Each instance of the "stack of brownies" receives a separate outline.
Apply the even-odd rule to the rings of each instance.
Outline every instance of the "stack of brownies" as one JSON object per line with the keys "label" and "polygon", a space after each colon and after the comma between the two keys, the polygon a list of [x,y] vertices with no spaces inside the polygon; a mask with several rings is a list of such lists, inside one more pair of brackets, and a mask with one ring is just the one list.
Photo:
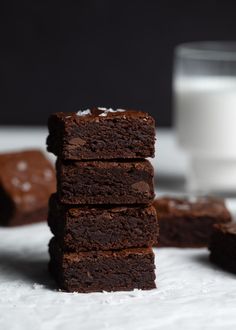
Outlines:
{"label": "stack of brownies", "polygon": [[49,119],[48,151],[53,152],[58,158],[56,166],[57,174],[57,193],[50,197],[48,222],[54,236],[49,245],[50,261],[49,268],[61,290],[82,292],[109,291],[155,288],[155,272],[154,255],[151,247],[154,243],[158,234],[157,218],[155,208],[151,205],[154,197],[153,174],[153,169],[149,161],[144,158],[154,156],[155,126],[154,119],[144,112],[119,109],[96,108],[72,113],[54,113]]}

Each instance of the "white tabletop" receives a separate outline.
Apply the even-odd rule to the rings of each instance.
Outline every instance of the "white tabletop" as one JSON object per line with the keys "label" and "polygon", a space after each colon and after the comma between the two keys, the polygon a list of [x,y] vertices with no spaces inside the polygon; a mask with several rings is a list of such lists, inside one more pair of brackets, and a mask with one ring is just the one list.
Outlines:
{"label": "white tabletop", "polygon": [[[102,329],[123,330],[188,329],[235,329],[236,296],[235,285],[236,276],[218,269],[208,262],[208,249],[155,249],[157,272],[157,290],[141,291],[137,290],[130,292],[80,294],[76,293],[63,293],[56,290],[53,281],[48,274],[47,269],[48,256],[47,245],[51,235],[46,223],[16,228],[0,228],[0,330],[25,330],[52,329],[71,330],[75,329],[86,330]],[[184,176],[186,172],[187,160],[185,155],[181,153],[176,145],[173,133],[166,130],[159,130],[157,156],[153,163],[158,174],[157,181],[157,194],[168,192],[178,193],[184,190]],[[40,128],[21,129],[17,128],[0,128],[1,151],[12,150],[19,148],[38,147],[44,149],[46,133],[46,129]],[[236,207],[236,201],[232,199],[227,201],[230,209],[235,213]]]}

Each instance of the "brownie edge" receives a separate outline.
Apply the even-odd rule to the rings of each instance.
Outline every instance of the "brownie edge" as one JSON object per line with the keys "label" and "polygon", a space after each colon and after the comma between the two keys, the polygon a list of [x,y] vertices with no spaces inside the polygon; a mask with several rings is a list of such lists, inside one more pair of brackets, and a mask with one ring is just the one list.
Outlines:
{"label": "brownie edge", "polygon": [[225,224],[218,224],[214,226],[209,246],[210,254],[210,260],[217,265],[222,268],[228,271],[232,272],[236,274],[236,223],[231,223]]}

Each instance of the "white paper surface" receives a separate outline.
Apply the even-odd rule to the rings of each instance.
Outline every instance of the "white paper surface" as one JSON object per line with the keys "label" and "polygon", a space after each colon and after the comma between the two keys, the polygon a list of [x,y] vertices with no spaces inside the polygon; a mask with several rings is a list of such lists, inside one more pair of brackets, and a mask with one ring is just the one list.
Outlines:
{"label": "white paper surface", "polygon": [[57,292],[54,286],[54,282],[50,277],[47,271],[48,256],[47,245],[51,235],[45,223],[26,227],[0,230],[0,330],[15,329],[33,330],[44,329],[70,329],[91,330],[96,329],[133,330],[160,329],[164,330],[175,329],[235,329],[236,325],[236,277],[215,267],[208,262],[208,251],[204,249],[155,249],[157,270],[157,290],[143,291],[136,290],[132,292],[104,293],[82,294]]}

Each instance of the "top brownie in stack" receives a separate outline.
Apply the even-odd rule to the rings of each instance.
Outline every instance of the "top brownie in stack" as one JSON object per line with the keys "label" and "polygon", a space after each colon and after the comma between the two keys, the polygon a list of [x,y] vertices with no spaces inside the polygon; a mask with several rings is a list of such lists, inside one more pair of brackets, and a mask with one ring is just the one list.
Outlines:
{"label": "top brownie in stack", "polygon": [[61,159],[72,160],[96,160],[125,159],[140,159],[154,156],[155,126],[154,120],[151,116],[144,112],[120,109],[115,110],[103,108],[93,108],[88,110],[69,113],[55,113],[50,116],[48,124],[49,130],[49,135],[47,141],[48,151],[52,152]]}

